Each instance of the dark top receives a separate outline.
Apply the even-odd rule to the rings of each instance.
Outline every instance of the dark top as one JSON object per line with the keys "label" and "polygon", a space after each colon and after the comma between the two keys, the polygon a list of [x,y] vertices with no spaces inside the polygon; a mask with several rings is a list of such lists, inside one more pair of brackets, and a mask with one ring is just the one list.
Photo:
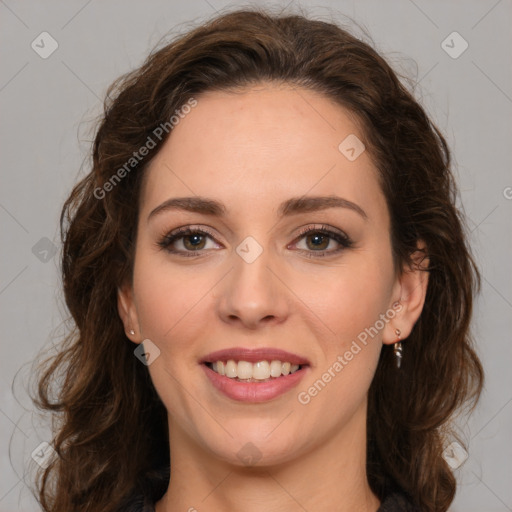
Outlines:
{"label": "dark top", "polygon": [[[377,512],[421,512],[419,508],[415,507],[403,494],[398,493],[394,493],[387,496],[382,502]],[[145,499],[141,494],[132,500],[126,508],[124,508],[122,512],[154,512],[154,502],[147,498]]]}

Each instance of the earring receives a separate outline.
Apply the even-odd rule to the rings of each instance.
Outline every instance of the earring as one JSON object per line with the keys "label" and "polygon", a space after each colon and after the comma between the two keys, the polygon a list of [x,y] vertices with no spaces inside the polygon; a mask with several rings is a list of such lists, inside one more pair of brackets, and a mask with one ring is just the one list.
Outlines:
{"label": "earring", "polygon": [[398,329],[395,330],[395,335],[396,335],[398,339],[397,340],[394,344],[394,356],[395,354],[396,364],[397,368],[400,368],[403,355],[403,348],[401,343],[400,340],[401,331]]}
{"label": "earring", "polygon": [[135,335],[135,331],[132,329],[130,329],[129,334],[131,335]]}

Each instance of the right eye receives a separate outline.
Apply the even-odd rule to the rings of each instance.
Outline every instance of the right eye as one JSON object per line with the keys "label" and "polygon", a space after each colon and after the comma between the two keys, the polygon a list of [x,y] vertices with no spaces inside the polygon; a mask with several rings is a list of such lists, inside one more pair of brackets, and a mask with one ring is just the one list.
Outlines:
{"label": "right eye", "polygon": [[184,228],[179,228],[163,236],[158,243],[159,246],[170,253],[188,257],[195,257],[200,256],[200,252],[204,250],[211,249],[217,247],[206,247],[208,240],[214,240],[213,234],[203,228],[196,228],[186,227]]}

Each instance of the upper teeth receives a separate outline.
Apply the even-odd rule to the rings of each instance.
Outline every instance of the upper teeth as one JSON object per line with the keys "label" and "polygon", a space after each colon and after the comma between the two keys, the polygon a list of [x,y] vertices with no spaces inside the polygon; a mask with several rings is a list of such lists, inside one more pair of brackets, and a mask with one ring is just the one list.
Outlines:
{"label": "upper teeth", "polygon": [[227,362],[219,361],[213,363],[212,366],[213,371],[230,378],[249,379],[263,380],[293,373],[299,369],[299,365],[288,362],[282,362],[278,360],[266,361],[260,361],[254,364],[246,361],[240,361],[228,360]]}

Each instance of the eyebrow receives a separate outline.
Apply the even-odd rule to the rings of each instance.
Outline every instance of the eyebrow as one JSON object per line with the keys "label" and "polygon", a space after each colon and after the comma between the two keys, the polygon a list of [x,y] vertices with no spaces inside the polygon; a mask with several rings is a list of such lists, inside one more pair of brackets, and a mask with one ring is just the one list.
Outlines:
{"label": "eyebrow", "polygon": [[[365,221],[368,217],[366,213],[360,206],[353,202],[337,196],[331,195],[329,196],[304,196],[292,198],[285,201],[279,206],[278,213],[278,217],[283,217],[297,214],[323,210],[331,208],[344,208],[349,209],[359,214]],[[215,200],[198,196],[186,197],[172,198],[165,201],[150,212],[148,216],[148,222],[157,215],[166,211],[173,210],[182,210],[211,216],[224,217],[227,211],[225,206],[221,203]]]}

